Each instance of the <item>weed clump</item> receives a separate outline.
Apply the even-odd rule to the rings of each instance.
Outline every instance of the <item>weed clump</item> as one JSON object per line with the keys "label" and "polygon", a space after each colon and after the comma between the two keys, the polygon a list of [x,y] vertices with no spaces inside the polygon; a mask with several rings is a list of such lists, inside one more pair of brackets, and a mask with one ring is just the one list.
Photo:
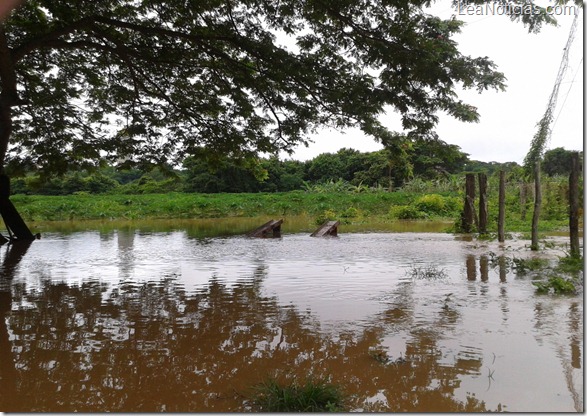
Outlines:
{"label": "weed clump", "polygon": [[390,207],[388,215],[389,218],[394,219],[414,220],[415,219],[427,219],[427,214],[419,210],[415,207],[410,205],[398,205]]}
{"label": "weed clump", "polygon": [[338,387],[323,381],[315,381],[309,380],[302,384],[293,383],[288,385],[281,385],[275,379],[271,379],[256,387],[257,392],[253,400],[253,404],[256,409],[262,412],[332,412],[343,411],[343,396]]}
{"label": "weed clump", "polygon": [[410,270],[408,270],[406,274],[410,277],[414,279],[429,280],[444,279],[448,277],[448,275],[444,269],[439,269],[432,265],[424,267],[413,266]]}
{"label": "weed clump", "polygon": [[550,276],[547,281],[531,282],[537,288],[537,292],[547,294],[547,293],[560,294],[574,294],[577,290],[575,284],[571,280],[558,276]]}

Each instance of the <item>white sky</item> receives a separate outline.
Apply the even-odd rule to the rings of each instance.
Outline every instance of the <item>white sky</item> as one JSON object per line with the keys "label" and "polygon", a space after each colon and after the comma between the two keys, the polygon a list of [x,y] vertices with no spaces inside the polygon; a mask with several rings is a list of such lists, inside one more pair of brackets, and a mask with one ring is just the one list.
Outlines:
{"label": "white sky", "polygon": [[[506,74],[507,91],[499,92],[489,90],[479,94],[474,90],[463,91],[460,96],[466,103],[476,106],[480,114],[480,123],[463,123],[441,113],[439,125],[436,130],[440,139],[450,144],[458,145],[472,160],[504,162],[512,161],[522,164],[536,130],[536,124],[543,116],[556,79],[574,15],[557,16],[559,27],[543,26],[539,34],[530,34],[520,22],[511,22],[507,16],[486,15],[482,16],[456,16],[467,23],[455,40],[459,42],[461,52],[472,57],[488,56],[497,66],[497,70]],[[582,150],[584,145],[583,136],[584,107],[583,102],[584,85],[583,80],[583,12],[581,12],[574,41],[570,52],[568,69],[560,87],[549,148],[563,147],[568,150]],[[379,150],[383,147],[357,129],[347,129],[344,133],[326,129],[311,137],[314,142],[307,148],[301,145],[290,158],[297,160],[307,160],[325,152],[335,152],[344,147],[366,152]],[[442,18],[448,18],[455,13],[448,0],[441,0],[436,4],[434,14]],[[401,131],[398,114],[387,114],[381,121],[394,131]]]}

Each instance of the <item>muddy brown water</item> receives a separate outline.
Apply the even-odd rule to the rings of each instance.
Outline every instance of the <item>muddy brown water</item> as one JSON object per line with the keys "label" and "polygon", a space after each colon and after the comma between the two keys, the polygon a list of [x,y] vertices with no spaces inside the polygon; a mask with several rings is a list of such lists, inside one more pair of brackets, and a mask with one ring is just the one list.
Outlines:
{"label": "muddy brown water", "polygon": [[411,223],[341,228],[338,238],[310,238],[303,221],[297,226],[284,224],[284,234],[278,239],[250,239],[238,234],[259,224],[236,220],[164,221],[140,224],[56,224],[44,226],[43,238],[26,247],[0,246],[0,355],[0,411],[96,412],[103,411],[231,412],[252,410],[250,399],[255,386],[273,377],[281,382],[326,379],[342,387],[348,410],[430,412],[473,411],[555,412],[583,411],[583,296],[537,295],[531,281],[536,277],[516,275],[508,266],[507,258],[539,256],[553,259],[564,254],[565,237],[553,236],[547,240],[558,246],[540,254],[531,253],[528,240],[509,239],[505,245],[463,238],[440,232],[447,224]]}

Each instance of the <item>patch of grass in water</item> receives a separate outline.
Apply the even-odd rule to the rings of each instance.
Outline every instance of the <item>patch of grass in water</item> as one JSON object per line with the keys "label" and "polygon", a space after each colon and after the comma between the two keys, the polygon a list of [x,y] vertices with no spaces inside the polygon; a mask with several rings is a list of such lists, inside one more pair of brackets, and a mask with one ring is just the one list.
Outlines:
{"label": "patch of grass in water", "polygon": [[556,270],[562,273],[574,274],[578,274],[579,272],[583,271],[584,267],[584,259],[581,255],[575,256],[571,255],[567,255],[567,256],[559,258],[559,261]]}
{"label": "patch of grass in water", "polygon": [[308,380],[302,384],[294,382],[288,385],[281,385],[275,379],[270,379],[255,388],[256,393],[253,399],[253,404],[256,410],[263,412],[339,412],[343,411],[343,395],[338,387],[324,381],[316,381]]}
{"label": "patch of grass in water", "polygon": [[414,266],[409,270],[405,273],[410,277],[414,279],[433,280],[440,279],[444,279],[448,277],[448,276],[444,269],[439,269],[433,265],[429,265],[424,267]]}
{"label": "patch of grass in water", "polygon": [[576,288],[574,283],[570,280],[560,276],[554,276],[549,277],[547,281],[531,282],[537,288],[537,292],[545,294],[549,293],[560,294],[572,294],[576,293]]}

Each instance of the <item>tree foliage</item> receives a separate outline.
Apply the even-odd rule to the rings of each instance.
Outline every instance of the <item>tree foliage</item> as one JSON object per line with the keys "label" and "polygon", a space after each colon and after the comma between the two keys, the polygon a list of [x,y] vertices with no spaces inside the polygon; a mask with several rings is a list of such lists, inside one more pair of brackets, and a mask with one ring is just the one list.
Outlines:
{"label": "tree foliage", "polygon": [[[550,176],[561,175],[569,175],[571,170],[571,160],[573,151],[567,150],[561,147],[545,151],[541,168],[544,173]],[[582,152],[580,152],[580,159],[582,159]]]}
{"label": "tree foliage", "polygon": [[357,126],[378,139],[389,134],[377,118],[387,110],[400,113],[406,133],[419,136],[428,134],[436,124],[439,110],[469,122],[479,118],[475,108],[462,102],[455,93],[457,86],[481,90],[504,87],[504,77],[488,58],[463,56],[452,38],[463,25],[456,19],[442,20],[423,11],[428,1],[348,0],[344,1],[292,0],[281,2],[258,0],[221,1],[217,0],[73,0],[28,0],[0,25],[0,73],[2,90],[0,104],[0,165],[31,166],[62,172],[71,166],[89,166],[100,160],[129,164],[137,162],[153,164],[176,163],[203,146],[210,154],[241,158],[280,151],[291,151],[296,145],[308,142],[308,134],[320,126]]}

